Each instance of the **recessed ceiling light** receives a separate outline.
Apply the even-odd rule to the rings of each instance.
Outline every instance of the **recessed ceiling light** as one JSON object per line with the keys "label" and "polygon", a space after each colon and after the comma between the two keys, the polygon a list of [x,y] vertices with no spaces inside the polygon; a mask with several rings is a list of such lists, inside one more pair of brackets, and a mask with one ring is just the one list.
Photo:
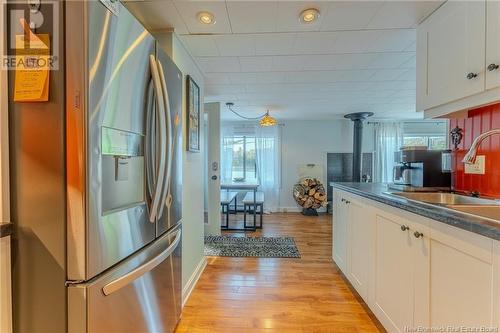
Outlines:
{"label": "recessed ceiling light", "polygon": [[320,15],[320,13],[317,9],[313,8],[309,8],[311,9],[307,9],[301,12],[299,18],[300,18],[300,22],[308,24],[312,23],[318,19]]}
{"label": "recessed ceiling light", "polygon": [[211,24],[215,24],[216,22],[215,17],[212,13],[204,11],[205,12],[199,12],[197,15],[198,20],[203,24],[209,25]]}

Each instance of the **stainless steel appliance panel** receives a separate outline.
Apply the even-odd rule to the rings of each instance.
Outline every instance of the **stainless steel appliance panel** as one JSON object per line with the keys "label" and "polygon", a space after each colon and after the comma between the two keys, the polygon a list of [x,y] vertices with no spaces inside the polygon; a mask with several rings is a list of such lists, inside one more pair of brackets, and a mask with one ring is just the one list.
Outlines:
{"label": "stainless steel appliance panel", "polygon": [[183,77],[181,72],[167,54],[157,47],[157,59],[161,65],[164,73],[169,104],[171,123],[170,133],[173,144],[172,152],[168,152],[171,158],[172,168],[169,179],[167,181],[167,192],[166,200],[163,204],[163,214],[158,218],[156,231],[157,236],[172,228],[181,221],[182,215],[182,151],[183,147],[182,136],[182,87]]}
{"label": "stainless steel appliance panel", "polygon": [[[155,236],[155,224],[148,221],[146,202],[131,207],[127,204],[110,211],[102,203],[109,203],[109,198],[103,198],[104,194],[118,196],[112,202],[133,204],[127,194],[120,191],[109,192],[104,186],[117,187],[107,183],[120,182],[120,187],[140,186],[144,187],[143,179],[131,178],[126,179],[125,165],[118,175],[121,180],[104,179],[108,174],[104,172],[106,151],[103,147],[103,128],[125,133],[130,133],[131,137],[145,135],[146,107],[146,97],[151,76],[150,71],[149,56],[155,54],[154,39],[132,15],[119,3],[120,9],[118,16],[114,15],[99,1],[88,1],[87,6],[88,15],[86,20],[88,51],[88,104],[86,112],[88,127],[87,173],[88,187],[86,273],[85,280],[90,279],[136,251],[153,240]],[[144,158],[139,158],[131,173],[137,175],[139,170],[144,170]],[[126,150],[116,156],[135,156]],[[107,139],[120,141],[119,136],[110,135]],[[121,142],[109,142],[107,146],[119,146]]]}
{"label": "stainless steel appliance panel", "polygon": [[173,332],[180,317],[182,303],[181,282],[181,228],[180,226],[165,234],[139,252],[118,265],[108,272],[85,284],[72,285],[68,289],[69,321],[68,332],[91,332],[95,333],[126,332],[153,332],[157,333],[168,332]]}
{"label": "stainless steel appliance panel", "polygon": [[[49,78],[49,101],[40,103],[13,102],[14,81],[15,71],[8,71],[9,105],[8,109],[9,119],[10,206],[14,230],[12,241],[13,329],[18,333],[64,332],[66,325],[65,309],[66,252],[65,245],[66,204],[65,141],[65,120],[64,59],[59,57],[59,70],[51,71]],[[57,41],[50,28],[54,20],[63,23],[64,3],[57,1],[49,5],[41,5],[40,10],[40,17],[44,17],[45,22],[36,32],[43,34],[51,34],[51,45],[59,44],[61,50],[65,47],[62,30]],[[29,4],[25,2],[9,2],[1,5],[8,5],[10,9],[17,9],[29,13]],[[20,22],[4,22],[8,30]],[[52,5],[57,6],[59,11],[53,11]],[[5,32],[2,38],[13,35]],[[11,40],[5,40],[8,46]],[[12,18],[6,15],[7,21]],[[59,17],[53,15],[57,13]]]}

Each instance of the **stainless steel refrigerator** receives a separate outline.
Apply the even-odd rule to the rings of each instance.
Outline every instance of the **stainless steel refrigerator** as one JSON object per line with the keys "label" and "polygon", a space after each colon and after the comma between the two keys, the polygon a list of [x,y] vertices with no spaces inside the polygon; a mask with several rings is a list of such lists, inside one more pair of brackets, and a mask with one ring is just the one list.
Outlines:
{"label": "stainless steel refrigerator", "polygon": [[[22,332],[173,332],[181,314],[181,222],[182,132],[181,128],[182,74],[169,57],[158,48],[152,35],[118,2],[111,2],[119,11],[114,13],[98,1],[59,1],[56,12],[42,0],[40,10],[46,12],[45,19],[59,22],[60,29],[57,40],[52,40],[52,45],[59,44],[59,69],[50,72],[49,101],[32,103],[12,102],[13,72],[9,74],[10,100],[9,108],[12,218],[14,223],[13,259],[14,331]],[[29,6],[18,2],[14,6]],[[36,33],[44,33],[43,26]]]}

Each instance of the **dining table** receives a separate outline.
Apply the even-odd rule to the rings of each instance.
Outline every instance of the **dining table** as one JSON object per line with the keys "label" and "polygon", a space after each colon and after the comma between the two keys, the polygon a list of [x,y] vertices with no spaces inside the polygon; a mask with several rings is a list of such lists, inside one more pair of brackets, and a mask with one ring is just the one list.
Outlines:
{"label": "dining table", "polygon": [[256,212],[257,208],[256,197],[257,190],[260,185],[259,182],[251,181],[233,181],[228,182],[224,182],[220,185],[222,190],[231,191],[253,191],[254,204],[253,205],[253,226],[248,226],[245,219],[243,228],[230,228],[228,224],[223,230],[238,231],[256,231]]}

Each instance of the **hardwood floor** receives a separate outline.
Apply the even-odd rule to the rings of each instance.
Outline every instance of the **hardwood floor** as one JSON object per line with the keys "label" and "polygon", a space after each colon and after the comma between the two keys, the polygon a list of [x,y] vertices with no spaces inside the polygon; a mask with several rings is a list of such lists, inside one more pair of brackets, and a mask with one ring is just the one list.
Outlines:
{"label": "hardwood floor", "polygon": [[331,259],[331,216],[306,217],[296,213],[264,215],[264,230],[246,234],[252,236],[293,236],[303,258],[296,259],[209,257],[207,266],[183,311],[183,315],[176,332],[234,332],[238,333],[255,332],[301,332],[380,332],[384,330],[358,297],[351,289]]}

